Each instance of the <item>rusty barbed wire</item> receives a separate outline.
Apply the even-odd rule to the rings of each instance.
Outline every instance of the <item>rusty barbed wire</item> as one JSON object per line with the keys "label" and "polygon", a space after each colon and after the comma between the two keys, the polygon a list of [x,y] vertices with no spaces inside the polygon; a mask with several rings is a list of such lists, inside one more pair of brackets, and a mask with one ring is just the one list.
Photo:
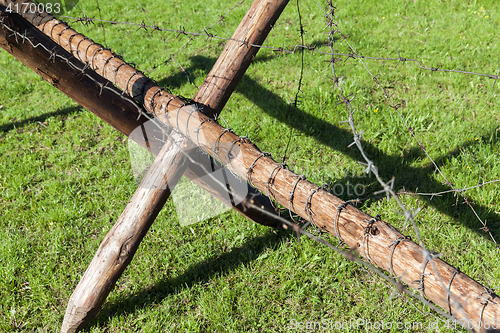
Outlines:
{"label": "rusty barbed wire", "polygon": [[[483,226],[479,229],[485,231],[490,237],[499,251],[500,247],[487,225],[486,222],[482,220],[473,207],[471,203],[462,191],[456,189],[448,179],[428,152],[423,144],[417,137],[414,130],[407,122],[399,111],[400,104],[395,103],[387,91],[379,81],[376,75],[372,73],[363,61],[364,57],[356,57],[357,53],[344,34],[337,28],[333,29],[332,18],[327,18],[327,28],[330,28],[331,33],[339,33],[342,39],[348,46],[351,52],[349,56],[358,59],[377,85],[382,91],[391,108],[396,112],[410,134],[444,180],[446,183],[455,193],[460,194],[475,216]],[[376,169],[372,161],[366,157],[362,147],[360,139],[363,132],[356,132],[353,117],[354,111],[350,104],[352,100],[344,96],[343,91],[339,84],[338,79],[335,74],[334,65],[336,61],[334,57],[335,55],[333,48],[333,39],[330,40],[332,54],[330,63],[332,67],[334,78],[334,84],[341,92],[341,98],[340,103],[349,106],[349,117],[347,121],[352,129],[354,136],[354,141],[351,145],[356,144],[366,162],[368,172],[372,172],[388,194],[395,198],[399,205],[403,210],[403,214],[407,220],[411,221],[415,230],[418,241],[422,244],[420,234],[413,219],[414,215],[403,207],[401,202],[393,190],[393,184],[389,185],[381,180]],[[498,78],[497,76],[454,70],[443,70],[441,71],[450,72],[454,72],[484,76],[495,78],[495,83]],[[440,69],[431,67],[429,70],[436,71]],[[422,69],[428,69],[421,66],[419,61],[416,61]],[[330,0],[329,7],[334,8]],[[400,61],[406,61],[407,59],[401,58]],[[319,5],[315,0],[316,4],[323,10]]]}
{"label": "rusty barbed wire", "polygon": [[[349,47],[352,53],[349,57],[353,57],[357,53],[345,36],[334,22],[336,8],[330,0],[328,2],[325,10],[315,1],[324,14],[326,24],[325,28],[329,30],[328,39],[330,43],[331,57],[330,64],[333,76],[333,85],[339,92],[340,98],[338,104],[344,104],[345,109],[348,113],[348,119],[343,123],[348,123],[352,131],[354,141],[348,147],[356,145],[365,162],[361,162],[366,166],[365,172],[373,174],[387,195],[388,199],[394,198],[398,205],[403,211],[401,214],[405,216],[405,223],[403,230],[404,232],[407,221],[411,222],[419,244],[422,248],[424,253],[422,267],[423,267],[421,276],[418,282],[419,286],[417,289],[422,293],[422,299],[424,299],[424,290],[425,286],[424,279],[426,266],[430,262],[441,286],[443,290],[447,290],[449,308],[451,309],[450,301],[454,303],[455,311],[461,311],[463,315],[468,318],[460,302],[451,295],[450,289],[452,280],[447,287],[437,269],[433,259],[440,254],[434,255],[428,250],[422,240],[419,229],[415,221],[415,217],[418,213],[420,209],[415,211],[407,209],[393,189],[394,185],[394,177],[388,184],[379,176],[378,169],[373,161],[369,159],[362,146],[361,139],[363,131],[357,131],[354,122],[354,110],[351,103],[355,96],[345,94],[344,89],[340,86],[338,77],[335,70],[336,56],[333,47],[334,34],[339,34],[341,38]],[[368,221],[363,234],[363,253],[365,253],[365,240],[368,242],[366,235],[370,236],[371,221]],[[392,262],[393,251],[399,242],[396,240],[393,244],[393,248],[390,253],[389,261]],[[364,63],[361,58],[358,58],[369,73],[371,73]],[[391,265],[391,275],[395,274],[394,273]],[[365,257],[370,260],[366,253]]]}
{"label": "rusty barbed wire", "polygon": [[[350,58],[357,59],[361,59],[387,61],[391,61],[396,62],[396,67],[401,63],[415,63],[420,69],[435,72],[446,72],[473,75],[494,79],[493,88],[496,84],[496,82],[500,77],[500,70],[495,74],[491,74],[455,69],[441,68],[425,65],[422,60],[402,57],[399,50],[397,57],[381,57],[363,55],[356,53],[349,53],[321,51],[319,48],[324,47],[333,47],[333,41],[319,46],[313,46],[298,44],[289,49],[274,46],[254,44],[244,40],[240,40],[229,37],[219,36],[208,32],[207,28],[197,32],[189,31],[182,27],[178,28],[162,28],[152,22],[150,26],[142,22],[143,23],[104,20],[93,17],[88,17],[84,15],[80,17],[60,15],[53,15],[57,17],[73,20],[73,23],[81,23],[85,25],[96,22],[107,23],[115,25],[127,25],[136,26],[140,29],[155,31],[173,32],[177,34],[176,39],[180,36],[187,35],[194,37],[205,37],[206,41],[214,39],[229,41],[234,41],[242,44],[248,46],[271,50],[280,53],[294,54],[299,50],[305,50],[329,56],[333,55],[346,58],[333,58],[327,61],[344,61]],[[216,23],[224,21],[219,19]],[[213,23],[210,28],[214,26]]]}

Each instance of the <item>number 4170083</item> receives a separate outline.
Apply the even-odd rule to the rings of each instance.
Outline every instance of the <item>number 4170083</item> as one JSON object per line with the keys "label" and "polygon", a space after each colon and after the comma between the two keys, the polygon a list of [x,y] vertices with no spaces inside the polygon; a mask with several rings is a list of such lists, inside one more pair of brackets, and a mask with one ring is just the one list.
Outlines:
{"label": "number 4170083", "polygon": [[16,3],[16,4],[9,3],[5,11],[8,13],[26,13],[31,14],[42,13],[44,12],[50,14],[57,14],[61,12],[61,3],[53,3],[55,4],[49,3],[45,4],[41,3],[37,4],[33,3],[24,3],[20,4]]}

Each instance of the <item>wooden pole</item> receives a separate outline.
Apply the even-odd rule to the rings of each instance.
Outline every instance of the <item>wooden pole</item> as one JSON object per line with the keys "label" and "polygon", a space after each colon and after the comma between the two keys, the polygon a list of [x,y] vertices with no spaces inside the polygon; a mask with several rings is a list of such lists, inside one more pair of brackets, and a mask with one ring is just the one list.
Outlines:
{"label": "wooden pole", "polygon": [[[81,280],[69,300],[62,327],[60,332],[73,332],[86,326],[95,316],[118,279],[132,259],[141,241],[184,171],[186,158],[183,153],[188,147],[188,139],[175,132],[170,135],[166,145],[162,149],[126,208],[111,231],[106,236]],[[230,41],[207,77],[202,87],[193,100],[210,107],[204,111],[211,116],[220,112],[259,49],[255,47],[241,47],[240,43]],[[233,36],[234,39],[244,39],[252,43],[259,44],[263,42],[288,1],[255,0]],[[182,107],[191,112],[198,112],[198,105],[190,105]]]}
{"label": "wooden pole", "polygon": [[[490,323],[500,320],[500,298],[492,292],[485,292],[486,288],[439,258],[434,258],[430,264],[427,260],[429,257],[420,246],[405,237],[397,230],[386,222],[377,220],[286,169],[263,153],[248,140],[244,140],[225,129],[202,114],[198,112],[195,122],[185,110],[173,106],[174,98],[166,92],[157,89],[145,90],[146,86],[143,90],[145,106],[149,106],[160,121],[175,128],[199,145],[201,149],[222,161],[236,174],[247,179],[265,193],[269,192],[277,201],[324,230],[334,235],[368,261],[400,277],[400,281],[414,288],[419,288],[426,297],[444,309],[448,309],[459,319]],[[44,22],[39,28],[57,38],[59,32],[63,37],[67,31],[61,22],[52,20]],[[83,50],[73,51],[93,58],[104,52],[89,43]],[[233,153],[234,149],[239,150],[235,157]],[[137,84],[139,92],[142,86]],[[479,331],[476,324],[474,330]],[[179,127],[176,123],[184,125]]]}
{"label": "wooden pole", "polygon": [[[4,22],[0,27],[0,46],[51,84],[76,102],[95,114],[123,134],[134,140],[156,156],[159,152],[163,143],[157,140],[150,140],[142,135],[134,138],[134,129],[144,126],[148,119],[141,115],[141,108],[130,98],[124,95],[107,80],[91,70],[80,71],[86,66],[78,60],[73,58],[70,54],[24,19],[17,15],[9,15],[4,17]],[[247,187],[246,193],[233,193],[238,198],[232,202],[228,200],[226,196],[221,196],[219,185],[209,178],[200,178],[206,174],[199,167],[189,164],[184,175],[206,191],[238,212],[253,221],[267,226],[276,227],[276,220],[252,208],[251,203],[262,207],[270,212],[275,212],[270,200],[249,184],[245,183],[223,167],[222,171],[228,176],[228,182],[232,184],[242,183],[237,188]],[[210,157],[196,150],[192,152],[194,159],[205,165],[210,163]],[[155,132],[148,128],[148,137],[161,137],[162,131]],[[51,52],[55,52],[58,56],[51,58]],[[12,34],[17,30],[17,35]]]}
{"label": "wooden pole", "polygon": [[[167,200],[170,193],[170,188],[174,186],[180,178],[183,170],[178,168],[179,164],[184,163],[184,156],[177,154],[177,149],[187,148],[184,138],[176,133],[172,133],[162,149],[115,225],[107,234],[75,290],[69,299],[61,330],[61,332],[74,332],[84,327],[94,318],[118,279],[131,261],[140,243],[154,220]],[[165,178],[169,181],[168,185],[165,189]],[[178,143],[174,144],[175,139]]]}

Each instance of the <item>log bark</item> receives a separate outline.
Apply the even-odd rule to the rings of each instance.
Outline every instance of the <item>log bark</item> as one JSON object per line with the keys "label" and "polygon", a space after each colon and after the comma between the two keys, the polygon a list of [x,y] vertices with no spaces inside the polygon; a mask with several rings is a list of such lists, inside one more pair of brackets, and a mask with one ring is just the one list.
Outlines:
{"label": "log bark", "polygon": [[[310,218],[315,225],[336,236],[368,261],[400,277],[400,281],[404,282],[410,286],[421,289],[422,293],[437,305],[452,312],[458,319],[471,320],[489,323],[500,320],[500,299],[495,293],[485,293],[485,287],[475,281],[464,273],[456,273],[456,269],[439,258],[433,258],[433,264],[427,262],[423,249],[386,222],[375,220],[368,215],[281,166],[263,153],[248,140],[240,138],[222,127],[203,114],[197,114],[196,120],[181,108],[182,103],[164,91],[146,86],[143,90],[138,83],[136,93],[144,92],[143,97],[146,106],[164,123],[176,128],[198,145],[206,152],[225,163],[235,174],[247,179],[265,193],[269,192],[278,202],[306,219]],[[52,20],[43,21],[39,28],[57,38],[59,33],[64,36],[68,30],[59,22]],[[74,54],[80,54],[96,60],[98,55],[105,52],[88,43],[85,48],[73,49]],[[113,73],[113,69],[106,65],[105,72]],[[137,82],[133,75],[128,78]],[[128,81],[125,76],[120,81]],[[107,61],[103,58],[101,65]],[[479,331],[477,324],[474,329]],[[234,149],[239,151],[234,155]]]}

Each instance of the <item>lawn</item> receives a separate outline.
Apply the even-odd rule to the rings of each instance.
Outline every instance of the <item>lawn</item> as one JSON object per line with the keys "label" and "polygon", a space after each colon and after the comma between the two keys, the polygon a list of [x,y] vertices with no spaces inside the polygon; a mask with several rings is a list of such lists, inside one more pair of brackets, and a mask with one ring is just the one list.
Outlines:
{"label": "lawn", "polygon": [[[365,324],[347,331],[364,331],[369,323],[383,322],[405,323],[411,332],[433,332],[436,322],[442,332],[456,331],[446,327],[447,321],[419,301],[393,293],[393,288],[372,272],[316,242],[283,230],[275,230],[252,223],[231,210],[196,224],[180,225],[173,200],[169,200],[143,241],[137,253],[100,312],[85,332],[293,332],[300,322],[321,321],[333,331],[345,331],[335,325],[359,320]],[[106,233],[111,229],[137,187],[130,161],[127,138],[55,89],[2,49],[0,53],[0,282],[0,332],[58,332],[68,300]],[[490,287],[500,287],[499,249],[494,242],[500,240],[500,183],[493,183],[464,192],[481,219],[486,222],[494,241],[461,197],[452,192],[437,196],[425,195],[451,189],[405,126],[407,122],[429,155],[456,190],[500,179],[500,123],[497,108],[500,83],[483,76],[421,69],[415,62],[363,59],[364,64],[383,86],[381,90],[360,60],[345,56],[334,66],[345,94],[353,94],[354,117],[357,130],[363,130],[362,145],[386,182],[395,177],[394,187],[407,209],[422,209],[415,219],[426,246],[479,282]],[[286,151],[286,161],[292,170],[319,185],[328,183],[343,200],[361,199],[357,207],[402,229],[406,221],[395,201],[387,199],[374,177],[364,173],[363,158],[355,146],[344,106],[338,104],[339,91],[333,87],[329,55],[308,51],[289,54],[265,48],[260,51],[221,114],[236,134],[249,136],[258,147],[281,161]],[[337,26],[358,54],[373,57],[418,59],[424,67],[454,69],[496,75],[499,68],[499,1],[338,1],[334,2]],[[158,32],[124,24],[72,23],[76,30],[114,50],[175,94],[192,97],[225,45],[225,40],[203,36],[193,38],[173,32]],[[136,1],[80,1],[67,15],[101,18],[107,21],[156,23],[159,27],[197,32],[218,21],[209,32],[217,36],[230,37],[252,2],[248,0],[220,19],[237,1],[175,1],[140,0],[145,12]],[[312,0],[299,1],[305,44],[329,53],[328,35],[321,8]],[[264,44],[289,50],[302,43],[296,1],[290,2]],[[336,38],[332,47],[342,54],[353,52],[341,38]],[[384,96],[384,89],[400,107],[398,115]],[[304,66],[297,107],[293,106],[301,78],[302,58]],[[404,233],[415,238],[415,231],[408,227]],[[323,236],[335,245],[336,238]]]}

